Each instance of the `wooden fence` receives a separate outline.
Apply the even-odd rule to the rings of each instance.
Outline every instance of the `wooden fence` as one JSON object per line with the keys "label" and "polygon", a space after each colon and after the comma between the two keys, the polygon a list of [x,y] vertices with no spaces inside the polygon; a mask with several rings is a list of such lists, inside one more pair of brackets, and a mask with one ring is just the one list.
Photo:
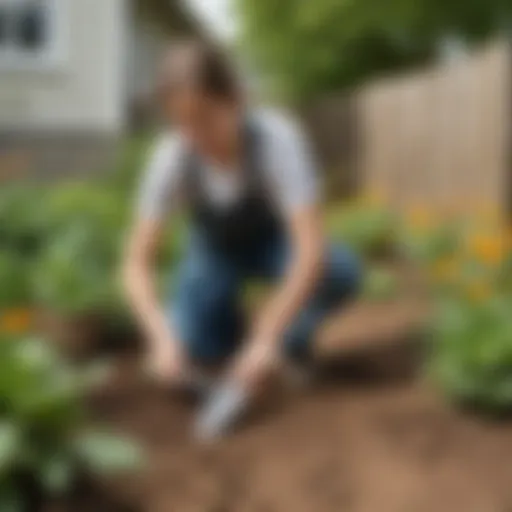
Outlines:
{"label": "wooden fence", "polygon": [[418,204],[444,209],[463,209],[479,207],[508,208],[510,187],[509,172],[510,118],[512,114],[510,103],[512,92],[510,77],[510,57],[507,44],[496,44],[471,57],[411,76],[374,85],[363,91],[359,99],[359,108],[361,137],[360,170],[365,186],[379,190],[398,206],[408,208]]}
{"label": "wooden fence", "polygon": [[[326,154],[325,143],[318,146],[324,161],[331,169],[336,161],[337,172],[356,176],[359,187],[376,190],[399,209],[408,209],[419,205],[435,209],[461,210],[479,207],[511,210],[510,154],[512,105],[511,56],[508,45],[500,42],[483,49],[476,54],[423,71],[370,84],[351,98],[328,102],[329,108],[315,108],[312,112],[323,112],[322,116],[309,116],[314,122],[308,124],[318,140],[324,139],[330,141],[331,152]],[[331,137],[324,135],[330,125]],[[343,117],[344,124],[335,117]]]}

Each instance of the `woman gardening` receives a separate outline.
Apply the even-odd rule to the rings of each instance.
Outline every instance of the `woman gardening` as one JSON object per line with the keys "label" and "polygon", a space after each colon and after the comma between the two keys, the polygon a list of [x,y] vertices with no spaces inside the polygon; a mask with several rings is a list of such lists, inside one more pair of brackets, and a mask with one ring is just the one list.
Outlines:
{"label": "woman gardening", "polygon": [[[311,365],[313,334],[330,311],[353,298],[361,283],[358,260],[345,248],[332,246],[325,240],[318,207],[320,199],[315,166],[307,141],[295,123],[280,113],[250,106],[232,69],[219,51],[208,45],[193,41],[177,44],[169,50],[163,62],[159,84],[159,95],[162,114],[172,128],[162,134],[150,158],[139,196],[135,221],[125,255],[124,280],[128,297],[145,335],[151,370],[164,382],[177,386],[189,383],[198,370],[222,367],[223,383],[212,394],[199,423],[206,436],[218,432],[246,405],[261,383],[284,364],[306,369]],[[164,226],[179,208],[186,208],[191,218],[190,241],[178,275],[177,289],[167,305],[159,302],[153,278],[154,263]],[[273,290],[266,304],[251,324],[245,323],[241,308],[241,293],[244,281],[257,278],[273,283]]]}

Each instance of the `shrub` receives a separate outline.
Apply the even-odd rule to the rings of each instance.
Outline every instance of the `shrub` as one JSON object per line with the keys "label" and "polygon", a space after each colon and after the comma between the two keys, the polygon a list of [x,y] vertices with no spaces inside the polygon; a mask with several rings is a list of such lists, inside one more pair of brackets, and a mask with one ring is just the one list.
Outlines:
{"label": "shrub", "polygon": [[0,339],[0,510],[26,510],[25,492],[20,476],[29,476],[46,495],[60,494],[68,490],[80,473],[101,474],[108,471],[123,471],[135,468],[143,460],[140,451],[129,442],[117,437],[92,431],[85,427],[86,414],[83,405],[83,398],[90,388],[98,383],[103,373],[91,368],[81,370],[73,369],[64,362],[48,343],[37,339],[4,338]]}
{"label": "shrub", "polygon": [[0,191],[0,249],[5,250],[10,250],[22,256],[34,256],[45,241],[46,233],[46,227],[44,223],[44,205],[41,199],[44,194],[44,188],[24,183],[13,185],[3,185]]}
{"label": "shrub", "polygon": [[[437,311],[432,321],[432,346],[430,368],[436,381],[448,396],[456,400],[495,410],[511,409],[512,405],[512,315],[512,289],[510,277],[512,250],[506,232],[502,226],[466,220],[457,224],[458,228],[443,226],[436,231],[444,234],[441,242],[433,244],[436,249],[427,251],[428,257],[420,258],[431,279],[431,287]],[[429,232],[436,233],[435,227]]]}
{"label": "shrub", "polygon": [[129,207],[128,200],[114,188],[105,186],[101,183],[93,182],[82,183],[75,182],[61,184],[57,186],[47,195],[45,203],[45,222],[51,231],[55,232],[73,225],[93,225],[100,228],[105,232],[114,233],[126,223]]}
{"label": "shrub", "polygon": [[468,402],[478,406],[499,411],[512,408],[512,317],[510,313],[512,306],[511,297],[498,297],[494,296],[482,301],[466,300],[444,300],[438,306],[438,310],[432,324],[433,345],[429,365],[432,376],[447,396],[459,402]]}
{"label": "shrub", "polygon": [[363,286],[363,297],[368,300],[378,302],[391,300],[397,297],[399,290],[399,286],[397,278],[390,270],[378,267],[372,267],[374,268],[369,268],[365,275]]}
{"label": "shrub", "polygon": [[11,250],[6,249],[0,252],[0,311],[12,308],[27,307],[31,302],[31,293],[29,276],[27,272],[27,258],[23,257]]}
{"label": "shrub", "polygon": [[400,226],[399,243],[401,248],[401,252],[409,259],[425,266],[434,265],[438,262],[450,258],[458,252],[461,241],[459,236],[461,236],[460,227],[455,224],[444,223],[428,226],[419,227],[416,225],[411,225],[406,221]]}
{"label": "shrub", "polygon": [[395,216],[386,208],[380,205],[356,200],[328,212],[327,219],[328,231],[333,237],[342,241],[364,256],[371,258],[388,254],[394,251],[396,240],[396,232],[397,222]]}
{"label": "shrub", "polygon": [[33,267],[32,276],[33,293],[37,303],[56,312],[71,314],[79,314],[100,309],[107,309],[117,302],[116,271],[116,250],[112,243],[95,225],[75,225],[60,232],[49,244]]}
{"label": "shrub", "polygon": [[31,276],[33,293],[37,302],[45,307],[54,311],[68,314],[76,314],[109,308],[118,305],[119,301],[116,284],[118,264],[128,217],[128,205],[122,194],[112,188],[93,182],[84,184],[75,183],[61,184],[48,194],[45,201],[45,226],[49,235],[39,258],[33,265]]}
{"label": "shrub", "polygon": [[59,311],[71,312],[96,307],[102,307],[114,297],[113,276],[126,223],[126,200],[112,190],[95,184],[83,184],[73,183],[59,185],[51,188],[33,187],[26,184],[5,188],[0,195],[0,242],[2,249],[0,256],[0,274],[2,285],[0,293],[0,308],[9,309],[30,304],[34,301]]}

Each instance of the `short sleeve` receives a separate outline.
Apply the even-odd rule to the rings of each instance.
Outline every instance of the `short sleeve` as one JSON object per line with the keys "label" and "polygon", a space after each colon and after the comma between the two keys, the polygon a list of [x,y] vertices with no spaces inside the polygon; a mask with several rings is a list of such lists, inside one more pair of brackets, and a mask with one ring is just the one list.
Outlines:
{"label": "short sleeve", "polygon": [[180,138],[174,134],[165,134],[158,139],[151,150],[138,193],[136,212],[137,218],[152,220],[162,220],[169,214],[176,201],[177,191],[179,185],[183,156],[182,144]]}
{"label": "short sleeve", "polygon": [[265,164],[264,166],[272,186],[273,197],[284,212],[289,213],[299,208],[317,203],[320,198],[320,188],[316,162],[309,141],[299,123],[292,118],[277,112],[266,112],[260,117],[263,134],[263,144],[262,151]]}

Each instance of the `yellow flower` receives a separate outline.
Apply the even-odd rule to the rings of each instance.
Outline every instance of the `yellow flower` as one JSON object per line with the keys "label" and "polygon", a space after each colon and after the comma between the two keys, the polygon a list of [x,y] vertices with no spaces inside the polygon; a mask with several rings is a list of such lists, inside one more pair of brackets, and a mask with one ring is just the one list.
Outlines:
{"label": "yellow flower", "polygon": [[470,252],[483,262],[490,265],[497,265],[502,262],[506,251],[505,238],[502,234],[496,233],[480,233],[473,236],[469,241],[469,248]]}
{"label": "yellow flower", "polygon": [[0,317],[0,332],[7,334],[22,334],[28,331],[32,323],[32,312],[27,309],[14,309],[4,312]]}

